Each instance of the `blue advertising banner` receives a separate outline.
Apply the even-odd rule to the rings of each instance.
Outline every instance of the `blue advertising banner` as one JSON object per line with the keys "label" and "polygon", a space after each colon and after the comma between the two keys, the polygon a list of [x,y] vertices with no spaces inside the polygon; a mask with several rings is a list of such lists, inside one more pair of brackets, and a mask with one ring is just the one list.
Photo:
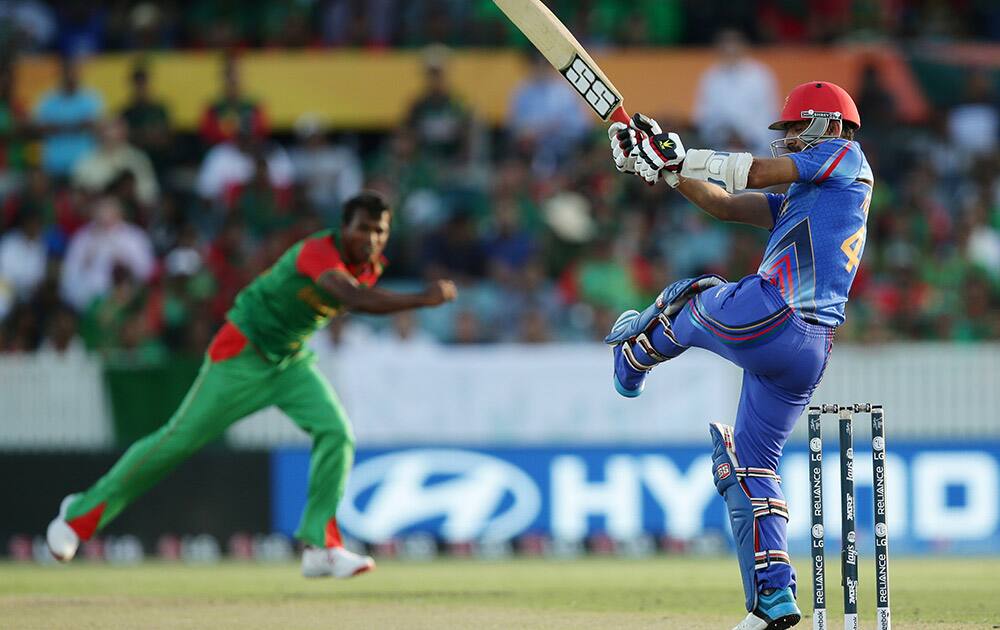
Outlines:
{"label": "blue advertising banner", "polygon": [[[712,481],[710,452],[707,446],[662,448],[604,447],[404,448],[360,450],[337,518],[348,535],[374,544],[416,533],[428,533],[448,542],[502,541],[528,534],[541,534],[571,541],[602,533],[624,541],[643,535],[665,535],[682,540],[729,533],[728,518]],[[898,552],[1000,553],[1000,443],[969,442],[944,445],[907,443],[890,447],[886,467],[888,522],[891,548]],[[304,449],[282,449],[272,454],[272,523],[276,532],[294,533],[306,495],[309,452]],[[803,449],[786,451],[779,471],[790,510],[789,537],[793,553],[807,550],[809,531],[809,454]],[[872,522],[871,453],[860,444],[855,450],[858,534],[863,552],[871,546]],[[824,493],[827,537],[838,539],[840,521],[839,470],[836,443],[829,444],[824,463]]]}

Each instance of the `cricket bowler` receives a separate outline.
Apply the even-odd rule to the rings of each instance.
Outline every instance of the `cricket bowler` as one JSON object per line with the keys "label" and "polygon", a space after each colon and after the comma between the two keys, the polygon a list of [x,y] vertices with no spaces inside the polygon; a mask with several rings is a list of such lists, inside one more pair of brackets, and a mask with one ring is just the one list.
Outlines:
{"label": "cricket bowler", "polygon": [[[627,311],[619,317],[605,341],[614,348],[614,386],[625,397],[640,396],[649,370],[695,346],[712,352],[743,368],[742,390],[734,426],[711,423],[714,482],[727,505],[749,614],[734,630],[778,630],[796,625],[802,616],[795,600],[796,578],[787,553],[786,531],[788,512],[776,470],[786,440],[821,379],[831,351],[835,329],[844,321],[845,305],[864,250],[867,218],[874,178],[861,147],[853,138],[861,123],[856,105],[845,90],[827,81],[800,84],[789,93],[778,121],[769,128],[784,131],[784,137],[772,143],[772,158],[703,149],[685,150],[677,133],[664,133],[653,119],[636,114],[629,125],[614,123],[609,130],[614,161],[619,171],[636,174],[651,184],[664,180],[702,210],[721,220],[750,224],[771,231],[759,271],[734,283],[712,274],[671,283],[644,312]],[[785,193],[739,192],[787,184]]]}
{"label": "cricket bowler", "polygon": [[379,195],[366,191],[344,202],[340,230],[327,229],[314,234],[292,246],[278,261],[239,293],[225,323],[211,342],[199,373],[179,408],[163,427],[133,444],[111,469],[87,490],[66,497],[47,531],[48,547],[57,559],[68,562],[75,554],[81,540],[86,540],[114,519],[124,508],[202,446],[215,439],[234,422],[271,405],[277,406],[312,438],[308,496],[296,537],[306,545],[301,564],[305,577],[331,576],[345,578],[374,569],[373,559],[344,549],[335,516],[354,457],[354,438],[345,411],[332,388],[315,366],[315,356],[306,346],[307,339],[343,310],[382,314],[441,304],[456,298],[456,286],[449,280],[436,281],[420,293],[404,294],[374,288],[386,262],[382,255],[390,233],[391,209]]}

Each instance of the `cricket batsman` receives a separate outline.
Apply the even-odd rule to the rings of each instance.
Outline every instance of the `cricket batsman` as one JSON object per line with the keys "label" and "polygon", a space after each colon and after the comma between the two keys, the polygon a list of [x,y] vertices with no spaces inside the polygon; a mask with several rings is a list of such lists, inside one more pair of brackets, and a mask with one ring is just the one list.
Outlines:
{"label": "cricket batsman", "polygon": [[[758,272],[733,283],[713,274],[685,279],[668,286],[644,312],[627,311],[619,317],[605,341],[614,348],[614,385],[621,396],[640,396],[649,370],[695,346],[712,352],[743,368],[742,390],[734,426],[711,423],[714,482],[727,505],[749,614],[734,630],[777,630],[797,625],[802,615],[795,601],[796,577],[787,552],[786,531],[788,512],[776,470],[786,440],[821,379],[831,351],[834,332],[844,320],[845,305],[862,256],[874,177],[859,144],[852,140],[861,120],[855,104],[846,91],[830,82],[816,81],[797,86],[787,97],[779,120],[769,127],[785,134],[772,144],[772,159],[706,149],[685,149],[677,133],[663,132],[655,121],[640,114],[628,125],[616,122],[609,130],[614,161],[621,172],[633,173],[652,184],[663,180],[708,214],[722,220],[749,224],[769,230],[770,237]],[[787,185],[785,194],[740,191]]]}
{"label": "cricket batsman", "polygon": [[313,438],[308,497],[296,536],[306,545],[301,562],[305,577],[332,576],[343,579],[375,568],[373,559],[344,549],[335,516],[353,460],[355,437],[337,395],[315,366],[315,356],[306,346],[307,339],[343,309],[382,314],[441,304],[456,298],[456,287],[450,280],[436,281],[420,293],[402,294],[374,288],[386,262],[382,255],[390,233],[391,209],[379,195],[365,191],[344,203],[340,229],[320,231],[294,245],[272,266],[239,293],[225,323],[210,344],[198,376],[177,411],[162,428],[133,444],[112,468],[89,489],[66,497],[46,533],[51,554],[63,562],[73,558],[79,545],[115,518],[123,509],[180,463],[239,419],[274,404]]}

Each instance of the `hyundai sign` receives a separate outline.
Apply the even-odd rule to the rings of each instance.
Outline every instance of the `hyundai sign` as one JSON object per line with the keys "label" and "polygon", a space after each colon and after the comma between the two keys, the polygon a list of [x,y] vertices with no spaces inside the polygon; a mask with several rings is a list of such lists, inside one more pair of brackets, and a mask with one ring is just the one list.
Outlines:
{"label": "hyundai sign", "polygon": [[[623,541],[645,534],[687,539],[728,531],[728,519],[712,480],[708,441],[704,447],[626,448],[569,447],[360,449],[338,516],[342,528],[353,537],[373,544],[416,533],[428,533],[448,542],[508,540],[526,534],[543,534],[571,541],[602,533]],[[1000,444],[976,444],[941,446],[914,444],[891,446],[887,459],[889,542],[895,551],[1000,551]],[[306,498],[309,452],[302,448],[275,451],[272,464],[272,515],[274,530],[293,534]],[[789,534],[792,551],[803,551],[808,543],[809,470],[806,450],[787,450],[779,470],[790,511]],[[871,540],[872,510],[870,450],[857,449],[855,469],[859,536]],[[827,536],[839,537],[839,469],[835,451],[825,458],[824,479]]]}

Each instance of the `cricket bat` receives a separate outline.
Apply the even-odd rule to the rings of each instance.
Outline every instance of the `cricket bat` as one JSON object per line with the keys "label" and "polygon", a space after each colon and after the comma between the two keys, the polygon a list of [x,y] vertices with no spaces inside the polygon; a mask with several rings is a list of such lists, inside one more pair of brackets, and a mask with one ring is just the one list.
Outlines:
{"label": "cricket bat", "polygon": [[562,74],[602,120],[629,123],[629,116],[622,106],[623,98],[621,94],[568,29],[561,22],[540,0],[494,0],[494,2],[520,31],[524,34],[553,67]]}

